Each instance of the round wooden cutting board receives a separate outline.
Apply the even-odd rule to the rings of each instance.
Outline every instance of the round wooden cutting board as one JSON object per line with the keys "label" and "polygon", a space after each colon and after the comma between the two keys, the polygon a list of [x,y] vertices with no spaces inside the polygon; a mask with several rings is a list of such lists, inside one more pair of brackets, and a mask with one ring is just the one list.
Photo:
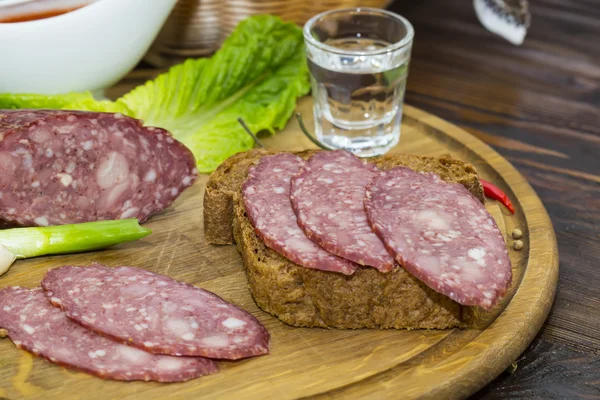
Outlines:
{"label": "round wooden cutting board", "polygon": [[[272,354],[236,362],[220,362],[221,371],[217,374],[182,383],[168,384],[106,381],[54,365],[16,349],[9,339],[0,340],[0,398],[158,399],[169,398],[292,399],[305,397],[320,398],[428,398],[437,399],[462,398],[476,391],[497,376],[515,360],[535,336],[546,317],[553,301],[558,275],[558,257],[555,235],[549,218],[540,200],[524,178],[503,158],[488,146],[459,128],[417,109],[406,106],[400,145],[392,151],[424,155],[438,155],[447,153],[473,164],[483,178],[493,182],[507,193],[518,211],[514,216],[494,201],[488,201],[487,207],[504,233],[509,246],[514,275],[512,289],[497,310],[483,319],[476,329],[434,331],[372,330],[333,330],[290,327],[257,308],[248,290],[241,259],[234,246],[214,246],[206,243],[203,235],[202,200],[207,176],[203,176],[167,210],[146,224],[155,233],[140,241],[99,252],[41,258],[17,262],[6,275],[0,277],[0,287],[16,285],[36,287],[48,269],[64,265],[87,265],[94,261],[113,266],[122,265],[138,266],[208,289],[244,308],[263,322],[272,335]],[[289,150],[315,148],[300,132],[296,121],[291,120],[284,132],[262,140],[267,147]],[[516,226],[524,232],[524,248],[520,251],[513,250],[510,234]],[[298,106],[311,127],[311,98],[303,98]]]}

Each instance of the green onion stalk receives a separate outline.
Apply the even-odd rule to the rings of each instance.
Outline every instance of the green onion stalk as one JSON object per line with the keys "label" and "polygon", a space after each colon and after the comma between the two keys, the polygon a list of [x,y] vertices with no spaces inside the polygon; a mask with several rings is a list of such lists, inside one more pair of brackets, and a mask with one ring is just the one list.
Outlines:
{"label": "green onion stalk", "polygon": [[138,240],[152,233],[149,229],[140,226],[136,218],[131,219],[113,220],[44,227],[37,227],[15,228],[0,230],[0,275],[4,274],[10,267],[16,259],[30,258],[45,255],[72,253],[102,249],[122,243]]}

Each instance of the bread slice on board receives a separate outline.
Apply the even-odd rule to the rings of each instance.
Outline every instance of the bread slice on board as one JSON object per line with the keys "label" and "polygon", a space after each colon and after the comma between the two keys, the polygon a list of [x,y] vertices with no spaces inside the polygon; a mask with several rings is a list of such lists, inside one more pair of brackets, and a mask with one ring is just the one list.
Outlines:
{"label": "bread slice on board", "polygon": [[[327,327],[348,329],[367,328],[443,329],[463,326],[473,313],[471,307],[464,307],[431,289],[400,267],[389,273],[382,273],[373,268],[361,268],[352,276],[305,268],[297,265],[269,248],[258,238],[246,214],[241,195],[241,185],[246,178],[248,167],[264,156],[278,152],[261,149],[255,149],[232,156],[212,173],[207,183],[204,200],[204,222],[205,236],[208,242],[222,245],[235,243],[243,259],[251,292],[258,306],[290,325],[308,327]],[[435,172],[445,181],[460,183],[484,203],[483,189],[473,166],[447,155],[435,158],[400,154],[392,154],[369,160],[383,170],[402,165],[417,171]],[[310,157],[316,150],[295,153],[304,158]]]}

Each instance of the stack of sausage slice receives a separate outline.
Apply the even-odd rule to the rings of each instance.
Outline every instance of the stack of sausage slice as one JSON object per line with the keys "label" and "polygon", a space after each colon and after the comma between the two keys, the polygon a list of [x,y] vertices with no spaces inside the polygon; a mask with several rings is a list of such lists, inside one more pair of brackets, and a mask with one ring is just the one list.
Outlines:
{"label": "stack of sausage slice", "polygon": [[183,381],[216,372],[218,368],[213,358],[233,360],[268,353],[270,337],[265,328],[251,315],[212,293],[139,268],[127,267],[108,268],[98,263],[89,267],[67,266],[49,271],[42,282],[42,288],[33,289],[10,287],[0,291],[0,326],[8,331],[8,335],[16,346],[41,356],[52,362],[78,369],[107,379],[126,380],[153,380],[161,382]]}
{"label": "stack of sausage slice", "polygon": [[359,268],[375,268],[383,274],[401,266],[432,288],[461,304],[491,309],[506,292],[511,280],[511,266],[504,240],[498,226],[482,204],[463,185],[445,182],[433,173],[419,173],[403,167],[382,171],[345,151],[340,151],[319,152],[306,161],[294,155],[286,153],[263,157],[256,166],[252,166],[242,189],[245,208],[258,236],[271,248],[301,266],[351,275]]}

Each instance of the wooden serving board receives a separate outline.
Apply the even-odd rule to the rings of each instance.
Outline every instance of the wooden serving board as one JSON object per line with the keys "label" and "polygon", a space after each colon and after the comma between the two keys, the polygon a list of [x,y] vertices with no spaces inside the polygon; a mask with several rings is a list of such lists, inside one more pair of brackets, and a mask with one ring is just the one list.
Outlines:
{"label": "wooden serving board", "polygon": [[[494,201],[489,201],[486,206],[501,228],[509,245],[514,277],[512,289],[495,313],[482,321],[478,329],[434,331],[372,330],[333,330],[290,327],[257,308],[249,293],[240,257],[233,246],[214,246],[206,243],[203,236],[202,199],[207,176],[203,176],[167,210],[147,223],[154,233],[143,240],[104,251],[74,255],[47,257],[17,262],[6,275],[0,277],[0,287],[18,285],[36,287],[48,269],[68,264],[85,265],[95,261],[114,266],[129,265],[141,267],[208,289],[246,309],[264,323],[272,335],[272,350],[270,355],[234,362],[220,362],[221,373],[183,383],[169,384],[106,381],[54,365],[16,349],[9,339],[0,340],[0,397],[12,399],[31,398],[107,399],[218,398],[244,399],[347,398],[375,399],[390,398],[462,398],[479,389],[509,366],[529,344],[543,324],[553,301],[558,275],[558,255],[554,231],[542,203],[529,185],[513,166],[488,146],[459,128],[415,108],[406,106],[400,145],[392,151],[426,155],[438,155],[448,152],[475,165],[482,177],[495,183],[505,191],[514,202],[517,212],[514,216]],[[298,150],[315,147],[300,133],[296,121],[291,121],[283,133],[264,139],[265,146],[287,150]],[[510,234],[516,226],[524,232],[524,249],[513,251]],[[308,125],[312,126],[311,98],[303,98],[298,105]]]}

